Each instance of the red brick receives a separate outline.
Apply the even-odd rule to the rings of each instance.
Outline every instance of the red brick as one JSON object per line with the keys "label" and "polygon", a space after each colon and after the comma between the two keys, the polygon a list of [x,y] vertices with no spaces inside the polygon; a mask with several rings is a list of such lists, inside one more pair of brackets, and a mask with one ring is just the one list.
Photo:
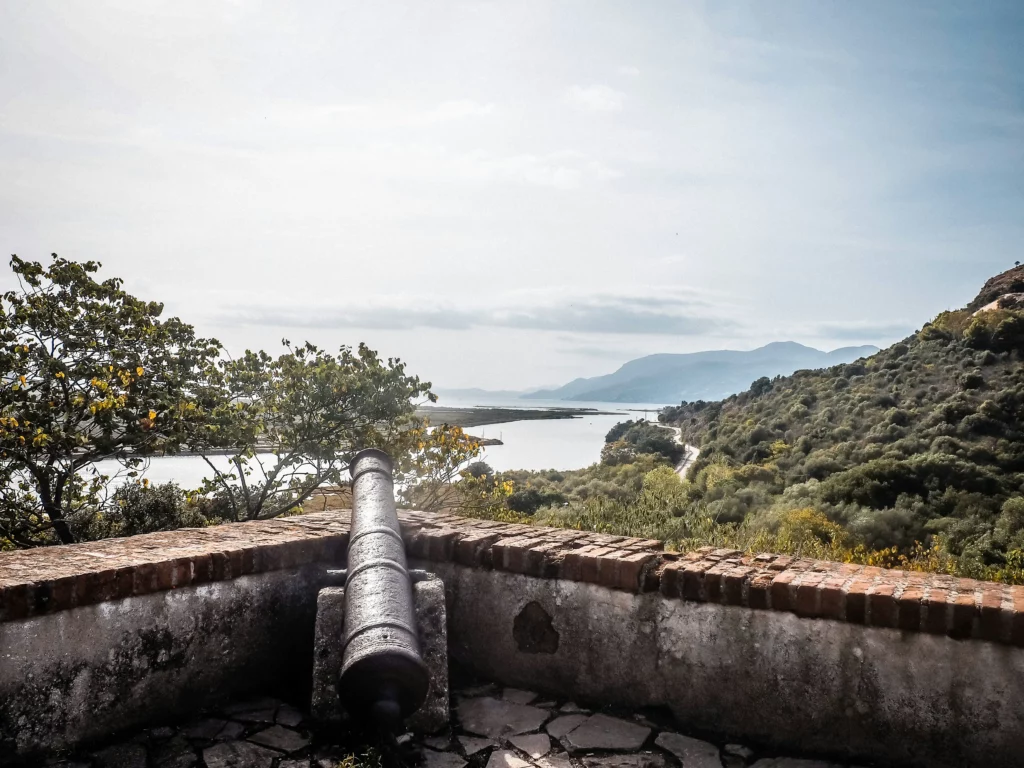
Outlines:
{"label": "red brick", "polygon": [[770,570],[777,571],[786,571],[795,559],[790,556],[779,556],[768,566]]}
{"label": "red brick", "polygon": [[9,621],[27,618],[31,613],[33,598],[31,584],[22,583],[0,587],[0,620]]}
{"label": "red brick", "polygon": [[833,576],[823,581],[819,587],[819,615],[824,618],[839,620],[845,619],[845,594],[842,588],[847,580],[845,576]]}
{"label": "red brick", "polygon": [[728,605],[740,606],[744,604],[744,585],[748,577],[756,573],[756,569],[746,566],[738,566],[727,571],[722,578],[722,590],[724,602]]}
{"label": "red brick", "polygon": [[898,625],[901,630],[910,631],[920,631],[922,615],[921,606],[924,595],[924,589],[918,586],[907,586],[898,599]]}
{"label": "red brick", "polygon": [[[47,611],[56,611],[69,609],[77,605],[79,588],[86,586],[90,574],[67,576],[48,582],[49,596]],[[83,604],[89,604],[88,595],[84,595]]]}
{"label": "red brick", "polygon": [[527,554],[527,575],[538,577],[544,577],[557,578],[559,568],[555,564],[561,561],[560,555],[565,544],[563,540],[550,541],[542,541],[531,546]]}
{"label": "red brick", "polygon": [[692,601],[705,601],[706,599],[704,588],[704,575],[707,570],[714,566],[714,562],[706,561],[693,562],[685,564],[682,570],[683,582],[682,594],[684,599]]}
{"label": "red brick", "polygon": [[704,591],[705,599],[711,603],[720,603],[722,600],[722,582],[725,573],[731,570],[735,565],[721,561],[705,572],[704,577]]}
{"label": "red brick", "polygon": [[146,594],[157,591],[158,587],[156,582],[157,570],[155,563],[142,563],[135,567],[133,585],[133,595],[139,595]]}
{"label": "red brick", "polygon": [[865,624],[867,620],[867,594],[872,584],[869,579],[857,578],[845,588],[846,595],[845,602],[845,618],[848,623]]}
{"label": "red brick", "polygon": [[819,615],[818,601],[820,584],[824,581],[824,574],[812,572],[807,572],[796,583],[796,589],[795,612],[802,617],[815,617]]}
{"label": "red brick", "polygon": [[454,560],[463,565],[472,567],[481,565],[484,552],[490,550],[491,546],[501,538],[501,534],[486,530],[468,535],[460,539],[455,546]]}
{"label": "red brick", "polygon": [[973,586],[966,586],[966,591],[962,592],[956,597],[953,607],[953,617],[949,632],[950,636],[960,639],[968,638],[972,636],[974,620],[977,613],[975,594]]}
{"label": "red brick", "polygon": [[667,598],[674,599],[681,596],[682,584],[682,577],[681,570],[685,563],[684,561],[667,562],[661,569],[660,593]]}
{"label": "red brick", "polygon": [[573,550],[566,553],[562,563],[561,574],[562,578],[571,581],[582,581],[582,571],[583,561],[592,553],[603,549],[602,547],[591,544]]}
{"label": "red brick", "polygon": [[636,593],[640,592],[644,585],[643,580],[645,572],[651,564],[658,562],[659,558],[657,554],[650,552],[641,552],[619,558],[618,574],[619,578],[617,588]]}
{"label": "red brick", "polygon": [[117,571],[113,568],[84,575],[80,579],[76,588],[77,594],[77,602],[84,604],[93,604],[113,599],[117,592]]}
{"label": "red brick", "polygon": [[986,585],[982,589],[982,597],[979,624],[979,639],[995,642],[1001,641],[1004,635],[1003,631],[1002,614],[1003,588],[999,585]]}
{"label": "red brick", "polygon": [[460,533],[454,529],[443,528],[439,529],[425,530],[424,535],[428,542],[427,547],[427,559],[437,562],[447,562],[453,559],[455,543],[460,537]]}
{"label": "red brick", "polygon": [[660,551],[664,549],[664,542],[658,540],[648,539],[646,540],[641,540],[636,546],[640,549],[656,550]]}
{"label": "red brick", "polygon": [[1024,587],[1018,586],[1014,586],[1010,588],[1010,599],[1012,603],[1012,609],[1009,619],[1010,629],[1009,642],[1017,646],[1024,646]]}
{"label": "red brick", "polygon": [[115,582],[115,599],[121,599],[132,595],[133,591],[134,577],[134,567],[120,568],[116,571]]}
{"label": "red brick", "polygon": [[406,546],[407,557],[417,559],[428,559],[429,540],[420,529],[413,532],[405,534],[404,538]]}
{"label": "red brick", "polygon": [[581,561],[580,580],[584,582],[597,584],[600,583],[599,568],[599,562],[602,557],[607,557],[615,552],[614,548],[610,547],[598,547],[582,557]]}
{"label": "red brick", "polygon": [[926,608],[925,630],[930,633],[937,634],[946,634],[949,628],[949,619],[947,605],[949,592],[945,589],[929,588],[924,604]]}
{"label": "red brick", "polygon": [[897,624],[898,611],[894,593],[897,585],[890,583],[879,583],[872,586],[868,591],[868,601],[870,622],[871,626],[896,628]]}
{"label": "red brick", "polygon": [[790,611],[794,609],[795,603],[792,586],[792,582],[799,576],[799,572],[786,570],[780,573],[773,578],[770,590],[771,594],[771,609],[781,611]]}
{"label": "red brick", "polygon": [[760,572],[750,581],[748,589],[748,606],[753,609],[769,609],[769,592],[773,578],[772,572]]}

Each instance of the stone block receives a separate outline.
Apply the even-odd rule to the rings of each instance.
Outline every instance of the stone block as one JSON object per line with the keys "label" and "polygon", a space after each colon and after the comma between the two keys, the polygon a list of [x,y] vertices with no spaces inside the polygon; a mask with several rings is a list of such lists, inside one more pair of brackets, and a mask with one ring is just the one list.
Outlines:
{"label": "stone block", "polygon": [[344,627],[344,587],[328,587],[318,592],[314,642],[312,698],[310,711],[313,719],[322,722],[340,722],[345,718],[338,689],[338,677],[342,663],[341,643]]}
{"label": "stone block", "polygon": [[[418,633],[422,656],[427,668],[430,683],[424,705],[409,718],[408,727],[415,732],[434,733],[447,726],[450,719],[447,642],[447,619],[443,581],[431,574],[424,574],[413,586]],[[311,712],[313,719],[327,723],[343,721],[346,717],[338,688],[339,675],[342,661],[341,643],[344,627],[344,588],[332,587],[321,590],[318,596],[314,643],[314,661]]]}
{"label": "stone block", "polygon": [[423,659],[427,667],[430,683],[426,699],[422,707],[410,717],[408,724],[411,730],[423,733],[436,733],[448,725],[450,718],[447,637],[447,617],[443,582],[435,576],[430,575],[425,579],[420,580],[413,584],[418,635]]}

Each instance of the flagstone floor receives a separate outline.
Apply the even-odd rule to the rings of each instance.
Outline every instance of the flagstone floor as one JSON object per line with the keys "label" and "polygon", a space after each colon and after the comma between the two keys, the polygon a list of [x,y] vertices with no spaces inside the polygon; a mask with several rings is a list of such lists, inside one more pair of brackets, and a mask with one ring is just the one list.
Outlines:
{"label": "flagstone floor", "polygon": [[740,744],[712,743],[681,733],[666,714],[658,712],[594,712],[567,701],[546,700],[532,692],[482,683],[454,688],[452,729],[427,738],[407,733],[387,742],[355,736],[346,729],[315,729],[300,709],[273,698],[259,698],[237,702],[184,723],[151,728],[91,752],[52,759],[44,764],[52,768],[392,768],[660,768],[843,768],[838,764],[756,752]]}

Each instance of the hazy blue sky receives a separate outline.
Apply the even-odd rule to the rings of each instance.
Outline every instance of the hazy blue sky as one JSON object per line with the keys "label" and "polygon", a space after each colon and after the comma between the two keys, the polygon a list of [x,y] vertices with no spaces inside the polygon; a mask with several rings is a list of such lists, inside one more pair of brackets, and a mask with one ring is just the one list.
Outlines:
{"label": "hazy blue sky", "polygon": [[276,346],[281,336],[329,345],[365,341],[439,385],[520,388],[602,373],[639,354],[753,346],[788,338],[823,347],[893,342],[941,310],[967,303],[987,277],[1024,259],[1024,2],[638,2],[288,2],[0,1],[0,246],[7,253],[100,260],[138,295],[155,299],[233,349]]}

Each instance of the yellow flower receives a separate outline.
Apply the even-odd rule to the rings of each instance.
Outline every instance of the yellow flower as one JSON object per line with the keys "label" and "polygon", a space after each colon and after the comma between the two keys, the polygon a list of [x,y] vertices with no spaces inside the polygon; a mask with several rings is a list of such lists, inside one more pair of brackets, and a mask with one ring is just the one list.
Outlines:
{"label": "yellow flower", "polygon": [[144,487],[148,487],[148,486],[150,482],[148,478],[144,478],[142,481],[142,483]]}
{"label": "yellow flower", "polygon": [[151,421],[156,419],[157,414],[154,410],[150,410],[148,416],[148,417]]}
{"label": "yellow flower", "polygon": [[144,373],[144,368],[140,366],[136,368],[136,372],[137,376],[141,377]]}
{"label": "yellow flower", "polygon": [[23,386],[26,382],[26,377],[24,375],[18,376],[20,377],[18,378]]}
{"label": "yellow flower", "polygon": [[66,375],[62,372],[58,371],[54,376],[58,379],[64,379]]}

